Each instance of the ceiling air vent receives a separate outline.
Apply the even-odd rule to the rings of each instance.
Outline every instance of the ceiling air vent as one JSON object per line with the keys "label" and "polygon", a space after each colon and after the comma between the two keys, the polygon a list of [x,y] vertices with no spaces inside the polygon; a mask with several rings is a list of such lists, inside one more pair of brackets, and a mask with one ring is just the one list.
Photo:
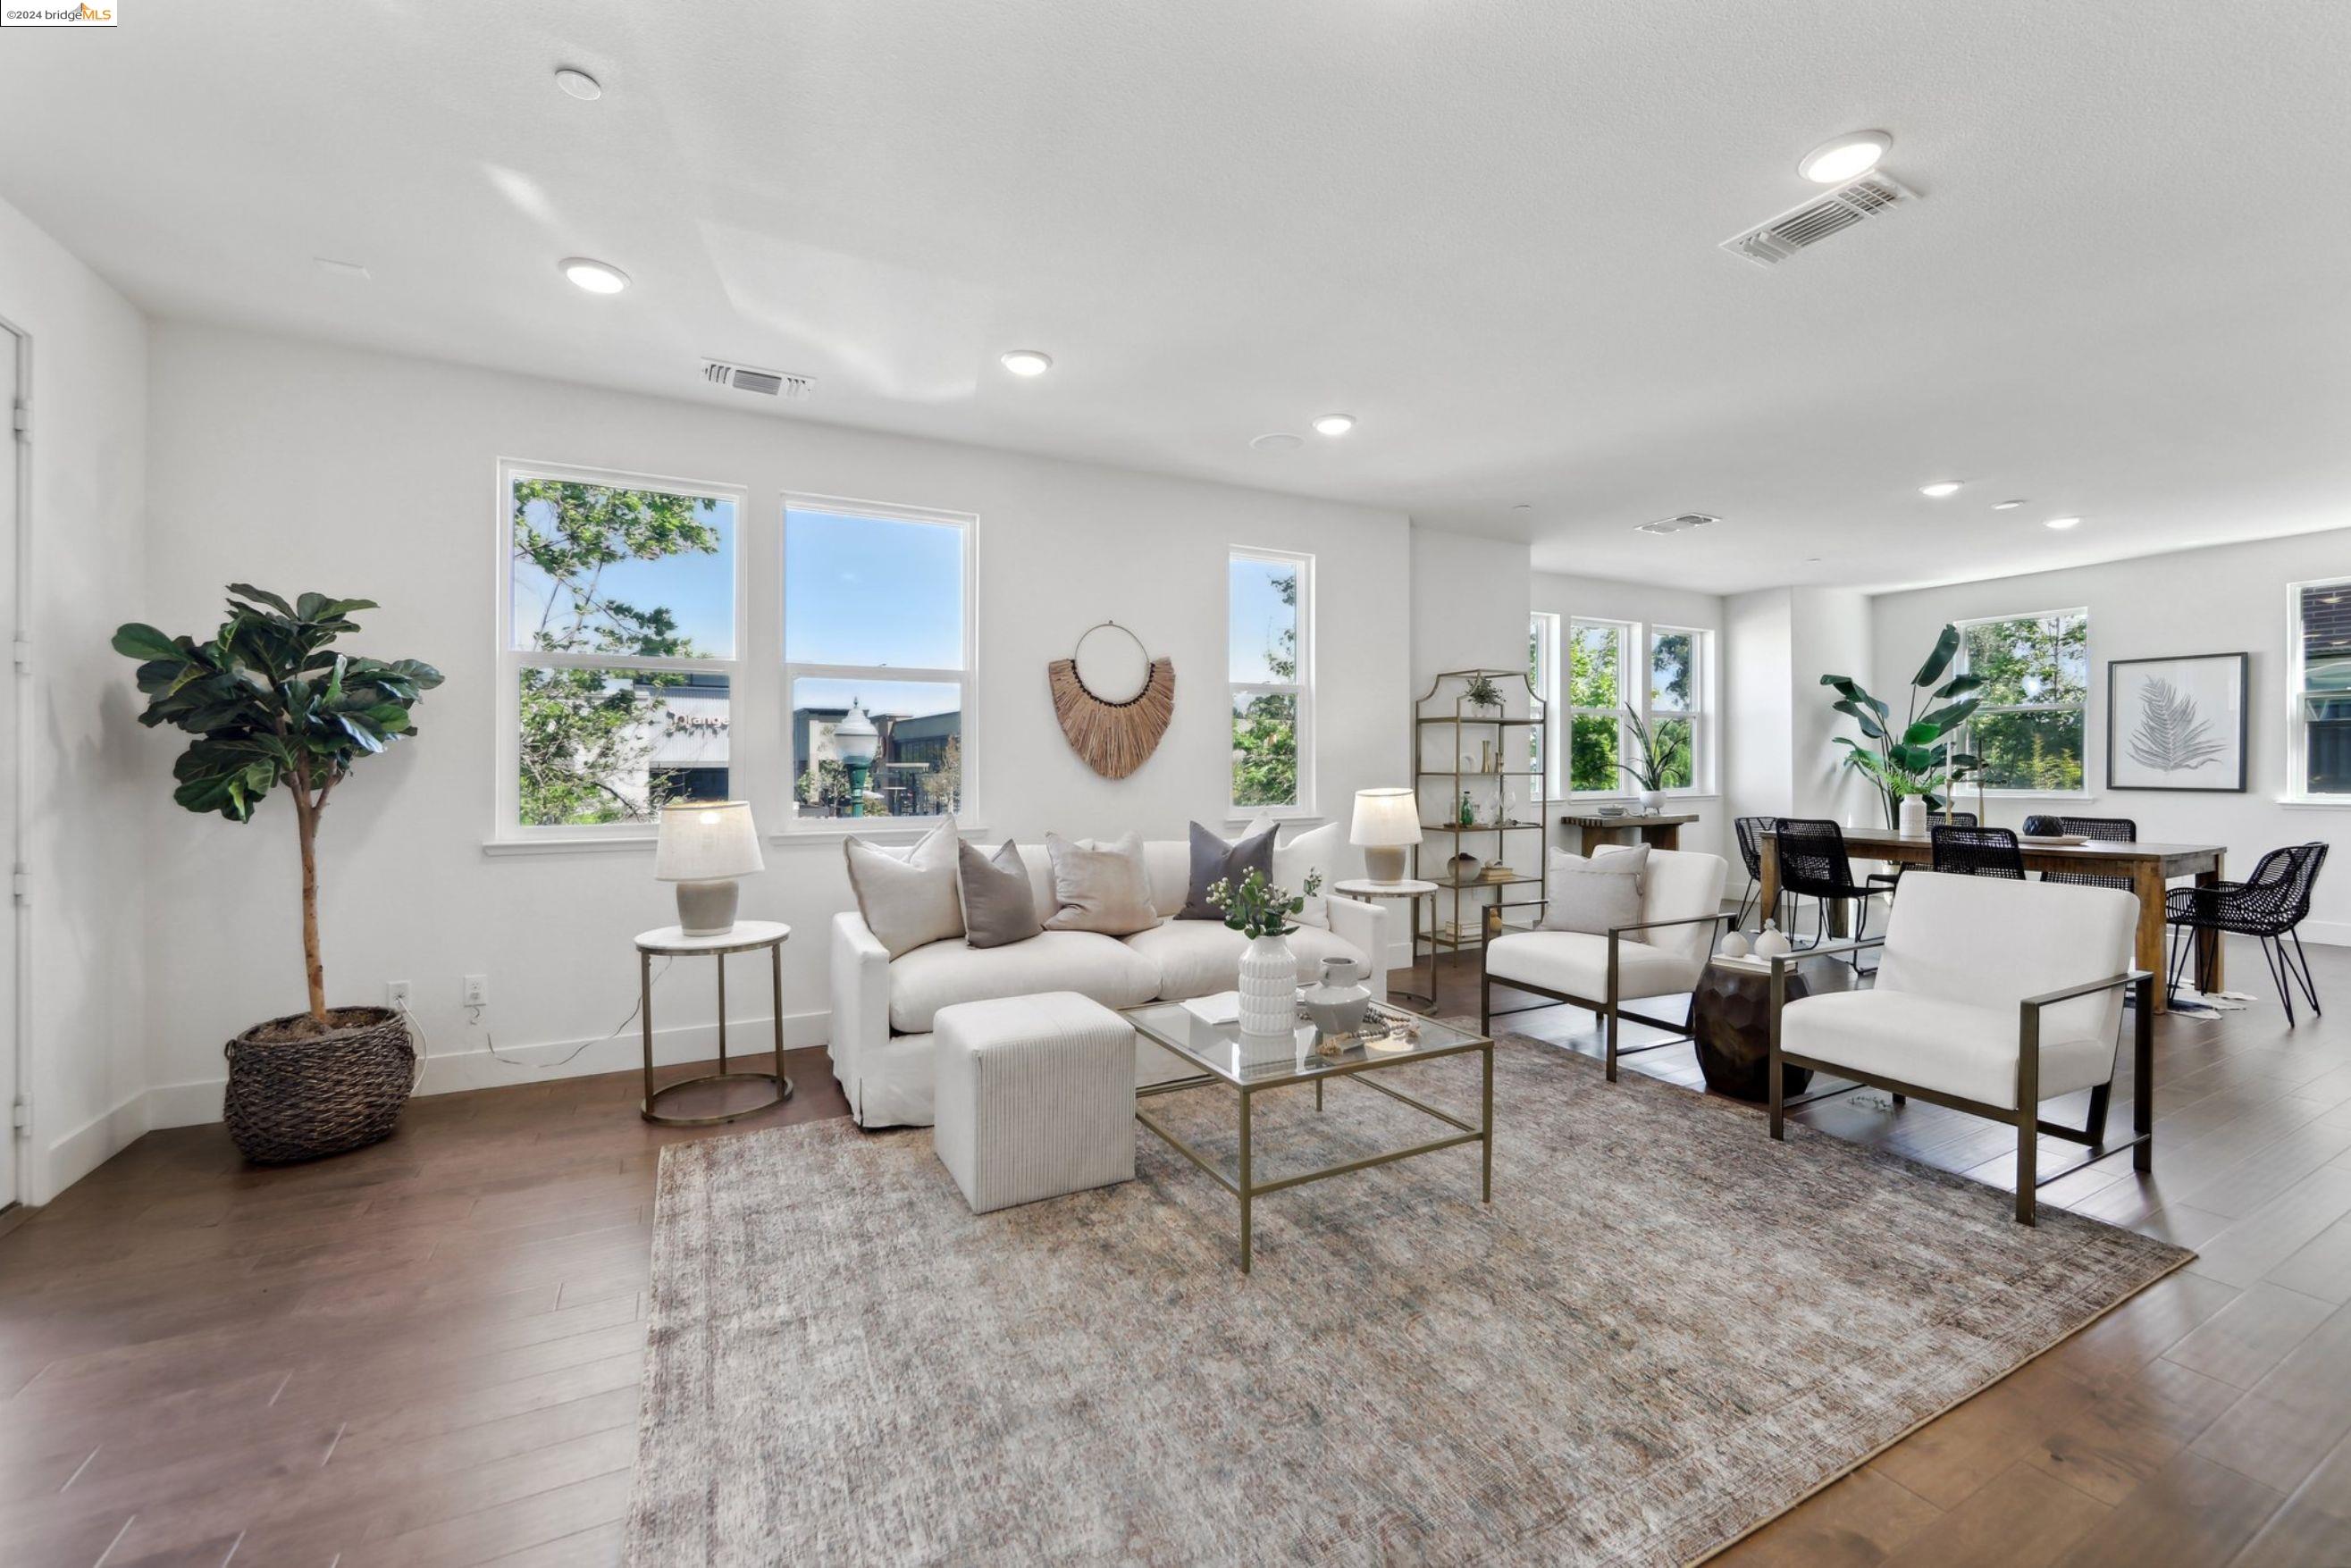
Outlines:
{"label": "ceiling air vent", "polygon": [[1635,525],[1635,530],[1656,535],[1669,535],[1688,529],[1701,528],[1719,523],[1721,519],[1715,515],[1689,513]]}
{"label": "ceiling air vent", "polygon": [[725,361],[709,361],[704,362],[702,373],[706,382],[761,395],[778,396],[789,401],[804,401],[811,394],[812,377],[758,369]]}
{"label": "ceiling air vent", "polygon": [[1827,237],[1898,205],[1917,199],[1916,193],[1884,173],[1875,171],[1837,189],[1799,205],[1761,225],[1721,243],[1721,248],[1761,267],[1771,267]]}

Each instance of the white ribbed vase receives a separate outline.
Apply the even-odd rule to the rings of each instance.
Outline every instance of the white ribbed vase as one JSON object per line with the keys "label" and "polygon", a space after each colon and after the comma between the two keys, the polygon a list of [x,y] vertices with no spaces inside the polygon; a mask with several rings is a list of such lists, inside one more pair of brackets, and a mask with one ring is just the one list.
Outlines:
{"label": "white ribbed vase", "polygon": [[1239,959],[1238,984],[1239,1028],[1245,1036],[1290,1039],[1296,1029],[1297,969],[1295,957],[1283,935],[1269,935],[1252,938]]}

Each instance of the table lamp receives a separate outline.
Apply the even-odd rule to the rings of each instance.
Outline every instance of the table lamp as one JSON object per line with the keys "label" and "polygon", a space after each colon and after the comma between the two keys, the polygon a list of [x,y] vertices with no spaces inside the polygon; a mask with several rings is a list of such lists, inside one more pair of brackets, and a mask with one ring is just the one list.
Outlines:
{"label": "table lamp", "polygon": [[679,925],[686,936],[722,936],[734,927],[738,900],[737,878],[765,870],[750,806],[745,801],[674,803],[664,807],[660,814],[655,880],[675,883]]}
{"label": "table lamp", "polygon": [[1356,792],[1350,842],[1364,848],[1367,875],[1371,881],[1388,883],[1404,881],[1405,867],[1405,848],[1422,841],[1416,790],[1407,788],[1378,788]]}

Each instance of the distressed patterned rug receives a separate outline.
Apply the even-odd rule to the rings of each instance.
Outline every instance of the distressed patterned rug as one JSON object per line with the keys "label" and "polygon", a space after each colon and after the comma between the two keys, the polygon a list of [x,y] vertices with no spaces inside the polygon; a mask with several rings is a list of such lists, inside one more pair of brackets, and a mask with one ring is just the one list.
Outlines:
{"label": "distressed patterned rug", "polygon": [[[1760,1113],[1631,1073],[1614,1086],[1587,1061],[1510,1037],[1497,1053],[1495,1202],[1479,1205],[1474,1145],[1260,1199],[1255,1273],[1238,1272],[1234,1200],[1145,1131],[1134,1183],[977,1218],[968,1212],[922,1131],[864,1134],[842,1120],[671,1147],[660,1170],[651,1340],[627,1561],[642,1568],[767,1563],[1684,1563],[1763,1522],[2187,1260],[2188,1252],[2055,1209],[2019,1228],[2005,1193],[1798,1127],[1773,1145]],[[1259,1097],[1255,1135],[1268,1177],[1424,1139],[1434,1124],[1371,1089],[1338,1082],[1321,1114],[1304,1088]],[[1476,1058],[1422,1063],[1391,1082],[1475,1116]],[[1204,1089],[1155,1102],[1195,1141],[1232,1140],[1230,1094]]]}

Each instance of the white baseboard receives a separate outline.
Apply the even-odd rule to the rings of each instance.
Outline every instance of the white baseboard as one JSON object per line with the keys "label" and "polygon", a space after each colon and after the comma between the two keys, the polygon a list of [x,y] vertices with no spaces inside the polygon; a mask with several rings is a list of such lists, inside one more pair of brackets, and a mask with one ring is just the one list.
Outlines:
{"label": "white baseboard", "polygon": [[[594,1042],[563,1041],[497,1046],[495,1054],[482,1032],[470,1030],[454,1050],[440,1040],[429,1040],[418,1094],[455,1092],[642,1069],[642,1039],[634,1030]],[[101,1160],[148,1129],[203,1124],[221,1121],[225,1078],[157,1086],[124,1103],[141,1103],[139,1129],[98,1157]],[[717,1027],[713,1023],[655,1030],[655,1066],[714,1060],[717,1053]],[[737,1062],[758,1062],[772,1046],[769,1016],[728,1020],[729,1056]],[[786,1049],[824,1044],[830,1035],[830,1011],[785,1015]]]}
{"label": "white baseboard", "polygon": [[150,1119],[150,1092],[136,1092],[77,1128],[52,1140],[34,1169],[26,1173],[28,1190],[22,1196],[28,1207],[45,1204],[155,1125]]}
{"label": "white baseboard", "polygon": [[2351,946],[2351,922],[2331,922],[2305,920],[2300,928],[2301,938],[2306,944]]}

